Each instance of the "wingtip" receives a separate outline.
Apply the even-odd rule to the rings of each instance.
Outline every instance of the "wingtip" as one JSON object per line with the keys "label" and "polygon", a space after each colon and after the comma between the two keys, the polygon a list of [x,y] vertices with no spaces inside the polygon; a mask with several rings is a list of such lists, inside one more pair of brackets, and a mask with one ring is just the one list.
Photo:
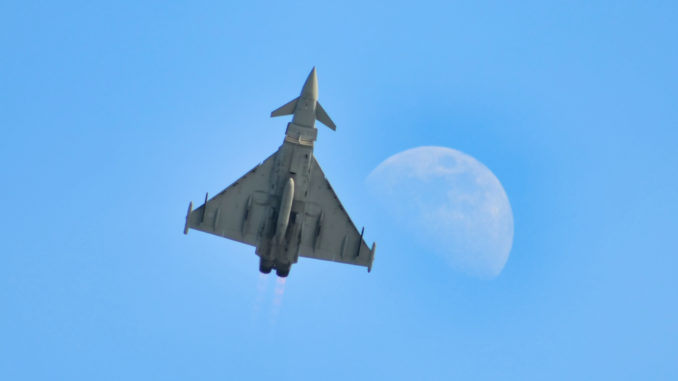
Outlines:
{"label": "wingtip", "polygon": [[187,235],[189,230],[189,226],[190,214],[191,216],[193,206],[192,201],[188,203],[189,204],[187,213],[186,218],[184,229],[184,234]]}

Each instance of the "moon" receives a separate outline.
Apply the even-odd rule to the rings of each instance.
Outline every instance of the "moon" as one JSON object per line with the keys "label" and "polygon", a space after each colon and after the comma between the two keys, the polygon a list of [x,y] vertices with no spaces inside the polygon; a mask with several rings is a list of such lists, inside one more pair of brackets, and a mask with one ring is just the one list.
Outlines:
{"label": "moon", "polygon": [[512,210],[506,193],[497,177],[484,165],[473,157],[454,149],[435,146],[423,146],[406,150],[389,157],[377,166],[367,178],[368,189],[400,227],[411,233],[421,247],[441,255],[452,268],[480,278],[491,279],[500,274],[507,262],[513,241],[514,227]]}

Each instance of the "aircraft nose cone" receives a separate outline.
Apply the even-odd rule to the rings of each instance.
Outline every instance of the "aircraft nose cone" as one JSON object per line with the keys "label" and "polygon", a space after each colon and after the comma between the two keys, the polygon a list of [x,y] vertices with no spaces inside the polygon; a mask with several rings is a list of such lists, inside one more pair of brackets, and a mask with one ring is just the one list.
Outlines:
{"label": "aircraft nose cone", "polygon": [[315,67],[313,67],[304,84],[301,94],[302,97],[310,98],[314,100],[318,100],[318,93],[317,76]]}

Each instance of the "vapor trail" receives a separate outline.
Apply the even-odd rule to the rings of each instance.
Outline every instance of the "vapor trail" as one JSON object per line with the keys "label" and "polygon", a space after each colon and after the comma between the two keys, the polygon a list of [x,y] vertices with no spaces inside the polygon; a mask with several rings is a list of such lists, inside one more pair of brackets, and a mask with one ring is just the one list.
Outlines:
{"label": "vapor trail", "polygon": [[283,300],[286,282],[286,278],[276,277],[276,283],[274,291],[273,301],[271,315],[271,325],[275,325],[277,322],[277,318],[281,309]]}
{"label": "vapor trail", "polygon": [[260,313],[262,305],[264,300],[266,287],[268,278],[266,274],[260,273],[259,274],[256,287],[256,296],[253,305],[252,319],[253,321],[257,319]]}

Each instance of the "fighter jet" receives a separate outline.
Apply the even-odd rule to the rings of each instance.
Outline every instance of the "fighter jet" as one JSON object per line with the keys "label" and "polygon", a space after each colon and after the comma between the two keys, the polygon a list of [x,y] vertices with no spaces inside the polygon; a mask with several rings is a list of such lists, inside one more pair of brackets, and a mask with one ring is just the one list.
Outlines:
{"label": "fighter jet", "polygon": [[186,235],[190,228],[224,237],[256,247],[255,253],[260,257],[259,271],[268,275],[274,268],[278,277],[288,277],[292,264],[297,263],[299,256],[362,266],[371,272],[376,246],[374,242],[370,249],[363,238],[364,228],[359,232],[344,209],[312,153],[317,136],[316,119],[334,131],[336,126],[318,101],[317,75],[314,67],[305,81],[300,96],[285,104],[271,113],[271,117],[293,115],[292,121],[287,126],[283,143],[275,153],[211,199],[206,194],[204,204],[193,211],[193,202],[189,203],[184,231]]}

